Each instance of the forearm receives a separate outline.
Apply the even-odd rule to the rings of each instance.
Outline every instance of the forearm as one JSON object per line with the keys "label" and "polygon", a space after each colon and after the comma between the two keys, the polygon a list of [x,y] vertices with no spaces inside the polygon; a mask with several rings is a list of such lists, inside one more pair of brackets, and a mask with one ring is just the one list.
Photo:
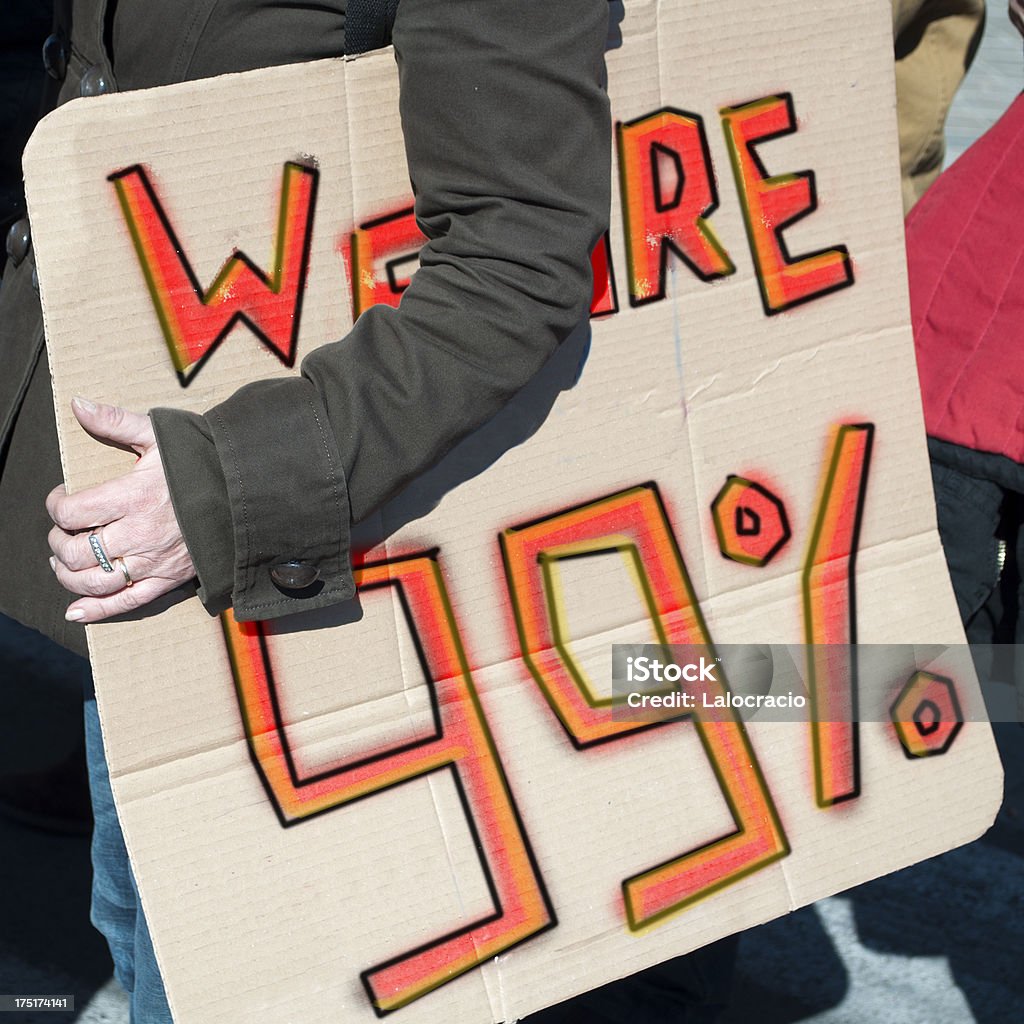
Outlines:
{"label": "forearm", "polygon": [[607,223],[610,173],[608,107],[600,82],[607,23],[605,0],[570,0],[566,3],[402,1],[394,37],[400,71],[402,123],[420,227],[430,240],[421,253],[421,264],[397,311],[382,306],[368,310],[345,341],[313,352],[302,368],[325,398],[331,423],[343,449],[354,516],[357,521],[491,415],[535,373],[561,340],[586,316],[591,292],[589,253]]}
{"label": "forearm", "polygon": [[[591,291],[589,254],[608,221],[610,120],[601,82],[607,0],[501,0],[403,0],[393,34],[400,72],[402,122],[419,223],[427,238],[419,269],[397,310],[377,306],[365,312],[346,339],[313,351],[302,364],[302,378],[250,385],[207,414],[203,430],[172,412],[158,412],[154,418],[161,444],[215,446],[217,459],[197,453],[194,463],[213,476],[203,487],[229,494],[234,578],[204,581],[210,605],[217,606],[230,590],[239,617],[262,618],[340,600],[352,591],[348,559],[348,524],[363,518],[492,415],[533,376],[556,347],[586,315]],[[293,558],[317,565],[322,591],[297,604],[264,579],[276,560]],[[211,531],[226,539],[228,517],[211,512],[208,534],[199,540],[202,524],[183,522],[186,539],[208,548]],[[188,519],[182,474],[173,464],[190,461],[182,454],[165,458],[177,508]],[[193,550],[203,580],[204,556]]]}

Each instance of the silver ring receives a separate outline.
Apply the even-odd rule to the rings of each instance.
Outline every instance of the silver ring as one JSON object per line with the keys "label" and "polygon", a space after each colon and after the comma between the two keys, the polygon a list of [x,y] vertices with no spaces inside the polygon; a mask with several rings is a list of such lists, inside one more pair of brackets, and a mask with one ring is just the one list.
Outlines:
{"label": "silver ring", "polygon": [[102,546],[96,533],[90,533],[87,538],[97,562],[103,570],[105,572],[109,573],[114,571],[113,566],[107,556]]}
{"label": "silver ring", "polygon": [[124,577],[126,588],[130,588],[135,584],[126,566],[124,559],[121,556],[114,559],[114,563],[121,571]]}

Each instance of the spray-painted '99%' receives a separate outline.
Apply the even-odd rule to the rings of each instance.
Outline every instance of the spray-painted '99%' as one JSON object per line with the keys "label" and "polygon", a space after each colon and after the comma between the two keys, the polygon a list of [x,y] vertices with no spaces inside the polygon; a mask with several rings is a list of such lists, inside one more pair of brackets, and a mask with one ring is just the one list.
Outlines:
{"label": "spray-painted '99%'", "polygon": [[[264,627],[223,615],[223,628],[252,759],[284,827],[442,769],[451,771],[492,897],[492,913],[362,973],[363,982],[378,1015],[389,1013],[557,923],[556,913],[534,858],[473,680],[442,573],[444,552],[435,550],[356,568],[359,592],[390,589],[402,608],[432,695],[434,733],[312,776],[300,777],[289,749]],[[497,538],[523,660],[575,749],[623,739],[647,725],[612,718],[613,701],[593,698],[573,660],[552,575],[559,560],[615,550],[634,568],[648,616],[660,644],[712,646],[671,522],[654,482],[637,485],[502,531]],[[145,167],[131,166],[110,175],[179,379],[186,387],[237,322],[243,322],[288,365],[294,364],[319,178],[316,166],[290,162],[284,166],[272,270],[266,274],[242,252],[232,254],[208,289],[200,286]],[[855,669],[846,647],[856,642],[854,570],[875,428],[868,423],[837,424],[828,440],[801,576],[804,636],[807,645],[815,800],[822,809],[855,799],[860,793]],[[630,305],[638,306],[664,299],[666,267],[672,252],[705,282],[734,274],[736,267],[708,221],[719,201],[702,118],[667,107],[617,128]],[[702,708],[689,714],[736,825],[732,833],[622,880],[622,920],[637,932],[788,855],[788,842],[745,726],[731,707]],[[780,94],[722,110],[720,114],[764,312],[770,316],[854,284],[850,255],[843,245],[796,257],[787,252],[782,230],[817,208],[813,172],[769,176],[754,146],[796,130],[792,97]],[[423,242],[409,205],[356,227],[338,242],[349,274],[354,316],[375,302],[397,305],[408,280],[399,272]],[[729,476],[710,507],[721,554],[751,567],[766,565],[791,538],[783,502],[759,482]],[[606,236],[594,252],[594,317],[618,313],[610,245]],[[899,721],[896,732],[909,756],[937,754],[948,750],[949,728],[916,730]],[[729,693],[727,680],[705,680],[710,698]],[[939,678],[916,673],[920,701]]]}

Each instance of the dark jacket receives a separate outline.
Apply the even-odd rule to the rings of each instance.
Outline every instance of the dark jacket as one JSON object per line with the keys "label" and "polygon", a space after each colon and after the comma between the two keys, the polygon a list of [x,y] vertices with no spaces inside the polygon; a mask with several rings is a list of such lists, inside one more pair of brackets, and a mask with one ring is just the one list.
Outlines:
{"label": "dark jacket", "polygon": [[[428,239],[420,269],[398,309],[369,309],[346,338],[311,353],[294,379],[251,384],[203,417],[167,410],[153,414],[177,513],[198,571],[202,596],[213,611],[232,603],[239,618],[266,618],[340,601],[352,594],[348,529],[493,414],[535,373],[562,339],[585,317],[591,293],[589,254],[608,219],[610,130],[607,100],[600,83],[607,22],[607,0],[460,0],[401,0],[393,31],[402,87],[401,112],[418,219]],[[134,88],[338,54],[344,49],[344,4],[264,0],[121,0],[107,35],[113,46],[113,68],[103,47],[104,5],[98,0],[75,2],[64,99],[76,94],[82,81]],[[81,630],[63,622],[68,598],[49,577],[43,497],[60,480],[46,366],[29,256],[4,283],[0,298],[0,350],[13,352],[13,375],[0,381],[0,407],[6,456],[0,481],[0,557],[14,570],[0,585],[2,609],[81,651]],[[270,579],[270,566],[291,559],[310,564],[320,572],[319,591],[282,591]]]}
{"label": "dark jacket", "polygon": [[[0,13],[0,240],[5,239],[11,225],[24,215],[24,197],[21,178],[20,153],[41,111],[45,83],[40,62],[40,46],[47,33],[52,16],[51,5],[44,0],[4,0]],[[0,274],[6,262],[6,245],[0,244]]]}

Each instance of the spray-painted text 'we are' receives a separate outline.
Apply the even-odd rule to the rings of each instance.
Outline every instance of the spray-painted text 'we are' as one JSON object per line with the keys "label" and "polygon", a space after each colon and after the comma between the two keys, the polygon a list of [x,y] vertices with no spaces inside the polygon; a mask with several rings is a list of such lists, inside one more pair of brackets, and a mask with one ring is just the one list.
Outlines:
{"label": "spray-painted text 'we are'", "polygon": [[[183,387],[188,385],[227,334],[242,322],[289,367],[295,362],[309,268],[320,171],[312,164],[287,162],[282,170],[276,232],[268,271],[239,249],[230,255],[208,287],[201,285],[148,170],[136,164],[110,175],[175,370]],[[738,241],[721,239],[711,220],[719,205],[717,181],[703,117],[667,106],[616,128],[629,305],[638,307],[664,299],[669,262],[674,255],[701,281],[710,283],[737,273],[731,251]],[[801,255],[789,252],[784,231],[818,207],[813,170],[770,175],[758,153],[758,146],[797,131],[793,97],[784,93],[718,111],[764,314],[771,316],[852,285],[854,278],[849,250],[840,243]],[[399,305],[423,238],[411,201],[340,234],[337,244],[345,262],[354,318],[373,304]],[[610,233],[606,233],[592,253],[594,283],[591,316],[619,313]]]}

